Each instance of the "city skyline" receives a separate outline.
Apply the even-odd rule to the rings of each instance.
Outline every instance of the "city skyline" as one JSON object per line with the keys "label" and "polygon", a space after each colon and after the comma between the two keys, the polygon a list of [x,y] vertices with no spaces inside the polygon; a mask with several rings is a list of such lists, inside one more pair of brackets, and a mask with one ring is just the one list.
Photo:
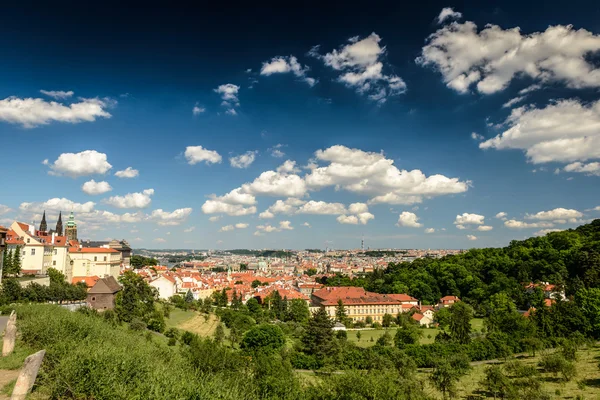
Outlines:
{"label": "city skyline", "polygon": [[[312,10],[307,6],[274,7],[269,11],[189,8],[162,14],[159,9],[125,10],[115,16],[108,9],[75,7],[67,11],[41,7],[26,12],[11,4],[0,20],[11,34],[0,38],[4,61],[0,70],[5,78],[0,86],[0,132],[5,146],[0,207],[0,225],[8,226],[15,220],[38,225],[45,210],[47,225],[53,228],[61,210],[64,216],[74,212],[80,239],[127,239],[132,247],[151,249],[318,248],[355,249],[363,239],[369,248],[456,249],[505,246],[512,240],[574,227],[600,217],[600,67],[600,12],[596,6],[583,12],[553,4],[511,2],[498,7],[461,2],[406,6],[392,3],[370,13],[327,6]],[[300,16],[313,18],[314,26],[307,30]]]}

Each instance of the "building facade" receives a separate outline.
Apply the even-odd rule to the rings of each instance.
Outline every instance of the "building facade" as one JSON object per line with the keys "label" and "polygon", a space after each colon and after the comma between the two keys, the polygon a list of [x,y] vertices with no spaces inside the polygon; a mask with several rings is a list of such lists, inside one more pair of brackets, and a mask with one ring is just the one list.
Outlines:
{"label": "building facade", "polygon": [[68,241],[78,241],[77,230],[77,225],[75,221],[73,212],[71,212],[69,218],[67,222],[67,226],[65,230],[65,237],[66,235]]}
{"label": "building facade", "polygon": [[102,277],[111,276],[117,279],[120,273],[121,260],[121,256],[119,252],[113,249],[104,248],[69,247],[68,254],[72,267],[72,276],[82,277],[91,276],[95,276]]}

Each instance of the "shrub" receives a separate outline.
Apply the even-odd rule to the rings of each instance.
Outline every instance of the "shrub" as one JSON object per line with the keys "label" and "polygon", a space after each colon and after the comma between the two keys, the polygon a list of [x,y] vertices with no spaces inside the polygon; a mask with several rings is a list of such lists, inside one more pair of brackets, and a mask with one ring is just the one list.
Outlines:
{"label": "shrub", "polygon": [[280,327],[272,324],[261,324],[250,329],[244,336],[241,345],[243,349],[251,351],[274,352],[282,348],[285,343],[285,337]]}
{"label": "shrub", "polygon": [[134,318],[129,325],[129,328],[132,330],[137,331],[141,331],[145,330],[147,326],[145,322],[142,320],[138,318]]}

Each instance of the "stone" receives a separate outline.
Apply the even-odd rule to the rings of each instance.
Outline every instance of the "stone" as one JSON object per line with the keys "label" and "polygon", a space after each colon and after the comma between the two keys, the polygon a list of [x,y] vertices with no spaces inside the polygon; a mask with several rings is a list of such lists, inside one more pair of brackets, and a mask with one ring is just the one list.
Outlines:
{"label": "stone", "polygon": [[5,357],[9,356],[14,350],[16,338],[17,329],[16,324],[16,314],[14,310],[13,310],[8,320],[5,330],[3,341],[2,356]]}
{"label": "stone", "polygon": [[44,357],[45,355],[45,350],[42,350],[29,356],[25,359],[24,363],[15,385],[10,400],[25,400],[27,396],[31,391],[36,379]]}

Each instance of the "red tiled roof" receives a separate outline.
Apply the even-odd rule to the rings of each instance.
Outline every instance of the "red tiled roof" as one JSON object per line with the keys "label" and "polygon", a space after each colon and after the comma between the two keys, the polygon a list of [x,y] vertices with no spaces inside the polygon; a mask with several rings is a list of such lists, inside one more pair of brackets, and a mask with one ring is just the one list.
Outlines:
{"label": "red tiled roof", "polygon": [[440,299],[440,302],[459,301],[461,300],[456,296],[445,296]]}
{"label": "red tiled roof", "polygon": [[72,284],[76,284],[80,282],[84,282],[88,288],[89,288],[93,287],[100,278],[97,276],[81,276],[77,277],[73,277],[72,280]]}
{"label": "red tiled roof", "polygon": [[420,321],[423,317],[424,319],[424,315],[422,314],[416,313],[412,315],[412,318],[417,321]]}
{"label": "red tiled roof", "polygon": [[69,249],[69,253],[118,253],[118,251],[114,249],[106,248],[88,248],[70,247]]}

